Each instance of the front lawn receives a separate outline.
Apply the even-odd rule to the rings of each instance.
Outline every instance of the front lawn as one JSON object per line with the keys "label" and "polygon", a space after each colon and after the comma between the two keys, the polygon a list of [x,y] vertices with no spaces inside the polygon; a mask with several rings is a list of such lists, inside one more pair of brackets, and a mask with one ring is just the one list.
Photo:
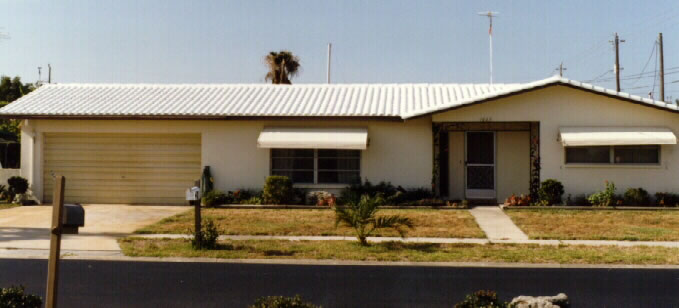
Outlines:
{"label": "front lawn", "polygon": [[[221,234],[230,235],[340,235],[356,236],[352,229],[344,227],[335,228],[334,221],[335,215],[333,210],[307,209],[202,209],[202,218],[211,218],[216,223]],[[466,210],[437,210],[408,209],[404,210],[380,210],[377,215],[403,215],[412,219],[416,228],[408,232],[408,236],[415,237],[479,238],[485,237],[483,231],[479,228],[471,214]],[[136,233],[155,233],[186,234],[194,227],[193,209],[189,211],[164,219],[157,223],[145,227],[136,231]],[[380,230],[373,236],[399,236],[394,230]]]}
{"label": "front lawn", "polygon": [[123,253],[128,256],[163,257],[198,257],[232,259],[316,259],[374,261],[444,262],[504,262],[576,264],[679,264],[679,249],[659,247],[628,247],[546,246],[519,244],[441,244],[392,242],[376,243],[364,248],[354,241],[293,241],[271,240],[219,241],[217,250],[193,250],[189,240],[181,239],[158,239],[126,238],[119,240]]}
{"label": "front lawn", "polygon": [[592,210],[559,210],[537,209],[535,210],[508,210],[504,212],[510,216],[517,226],[533,239],[554,239],[617,240],[652,241],[679,241],[679,211],[664,211]]}

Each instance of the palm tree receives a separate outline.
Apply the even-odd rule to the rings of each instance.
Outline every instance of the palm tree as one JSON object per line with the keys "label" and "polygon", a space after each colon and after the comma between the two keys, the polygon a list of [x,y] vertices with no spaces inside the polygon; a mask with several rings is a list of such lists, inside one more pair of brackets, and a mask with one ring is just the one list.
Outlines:
{"label": "palm tree", "polygon": [[390,228],[396,230],[401,237],[405,238],[407,229],[414,229],[414,224],[409,218],[398,215],[391,215],[375,216],[381,203],[379,198],[372,198],[364,194],[358,202],[353,202],[345,207],[335,207],[336,218],[335,223],[336,227],[340,225],[344,225],[352,228],[356,231],[357,237],[361,245],[368,246],[367,238],[373,232],[378,229],[383,229]]}
{"label": "palm tree", "polygon": [[299,72],[300,67],[299,58],[291,53],[292,52],[284,50],[279,52],[271,52],[264,58],[269,69],[265,77],[265,80],[271,80],[273,84],[291,84],[290,78],[296,76]]}

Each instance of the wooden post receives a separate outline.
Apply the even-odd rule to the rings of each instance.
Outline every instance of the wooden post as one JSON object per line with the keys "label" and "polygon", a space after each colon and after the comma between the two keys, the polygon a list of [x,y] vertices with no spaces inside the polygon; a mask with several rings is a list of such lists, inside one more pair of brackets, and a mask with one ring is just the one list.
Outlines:
{"label": "wooden post", "polygon": [[50,239],[50,253],[48,261],[48,273],[47,280],[46,301],[45,308],[53,308],[57,307],[58,274],[62,229],[63,214],[64,192],[65,179],[62,175],[55,178],[55,183],[53,197],[53,204],[52,223]]}

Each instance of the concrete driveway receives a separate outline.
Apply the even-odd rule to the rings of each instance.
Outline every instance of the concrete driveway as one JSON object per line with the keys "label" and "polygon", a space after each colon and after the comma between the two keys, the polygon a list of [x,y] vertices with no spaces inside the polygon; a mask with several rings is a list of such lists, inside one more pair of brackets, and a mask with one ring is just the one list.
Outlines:
{"label": "concrete driveway", "polygon": [[[121,250],[115,240],[119,237],[123,237],[128,235],[138,228],[158,221],[163,218],[174,215],[190,209],[186,206],[140,206],[118,205],[84,205],[85,213],[85,227],[79,229],[79,235],[63,235],[62,240],[62,250],[116,251]],[[51,224],[52,206],[23,206],[9,209],[0,210],[0,249],[49,249],[49,228]]]}

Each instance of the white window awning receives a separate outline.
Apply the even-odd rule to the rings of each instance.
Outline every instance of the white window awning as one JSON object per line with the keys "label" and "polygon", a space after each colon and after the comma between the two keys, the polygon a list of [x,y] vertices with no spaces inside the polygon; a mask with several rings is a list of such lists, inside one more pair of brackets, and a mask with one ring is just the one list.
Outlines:
{"label": "white window awning", "polygon": [[677,139],[674,133],[670,129],[661,127],[561,127],[559,137],[562,144],[566,146],[629,145],[652,145],[677,144]]}
{"label": "white window awning", "polygon": [[300,128],[278,127],[267,127],[260,133],[257,143],[259,148],[279,148],[302,149],[342,149],[365,150],[368,145],[368,137],[367,128]]}

